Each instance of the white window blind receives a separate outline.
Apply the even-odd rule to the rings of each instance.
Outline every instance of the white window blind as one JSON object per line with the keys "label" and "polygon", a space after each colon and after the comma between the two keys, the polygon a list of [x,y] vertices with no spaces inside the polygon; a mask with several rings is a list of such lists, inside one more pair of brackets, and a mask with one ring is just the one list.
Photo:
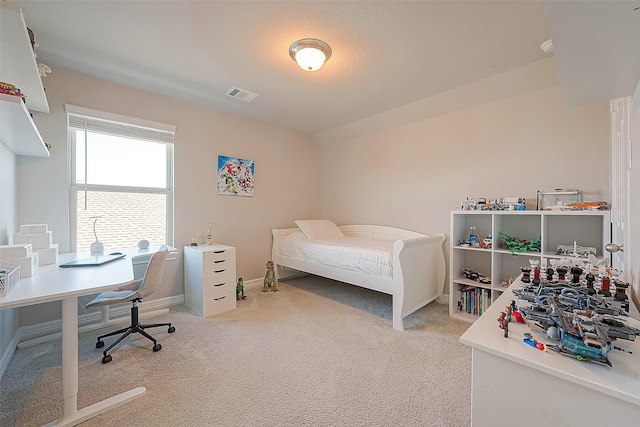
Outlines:
{"label": "white window blind", "polygon": [[67,104],[65,108],[67,113],[69,134],[71,143],[70,158],[70,215],[71,251],[84,251],[95,238],[92,232],[93,218],[99,217],[97,224],[98,236],[107,249],[134,247],[140,239],[148,240],[152,245],[173,244],[173,146],[175,126]]}
{"label": "white window blind", "polygon": [[151,121],[143,120],[87,108],[66,104],[65,109],[68,115],[69,127],[77,129],[126,137],[153,141],[167,143],[174,143],[175,126]]}

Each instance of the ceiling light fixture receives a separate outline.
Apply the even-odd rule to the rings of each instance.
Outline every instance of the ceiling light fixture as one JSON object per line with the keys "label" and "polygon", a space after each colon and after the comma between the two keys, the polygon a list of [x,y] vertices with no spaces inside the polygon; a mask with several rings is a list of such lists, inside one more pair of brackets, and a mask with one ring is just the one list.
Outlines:
{"label": "ceiling light fixture", "polygon": [[316,71],[321,68],[326,61],[331,57],[332,51],[329,45],[323,41],[311,38],[305,38],[297,41],[292,44],[289,49],[289,54],[304,71]]}
{"label": "ceiling light fixture", "polygon": [[552,39],[549,39],[541,44],[540,46],[541,50],[545,53],[549,53],[553,52],[553,46]]}

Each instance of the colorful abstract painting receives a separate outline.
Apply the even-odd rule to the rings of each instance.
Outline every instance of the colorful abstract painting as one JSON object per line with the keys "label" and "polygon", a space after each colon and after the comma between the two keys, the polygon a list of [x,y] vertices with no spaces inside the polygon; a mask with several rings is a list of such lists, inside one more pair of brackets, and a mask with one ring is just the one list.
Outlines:
{"label": "colorful abstract painting", "polygon": [[219,155],[218,160],[217,194],[222,195],[231,195],[249,197],[253,197],[254,187],[254,161]]}

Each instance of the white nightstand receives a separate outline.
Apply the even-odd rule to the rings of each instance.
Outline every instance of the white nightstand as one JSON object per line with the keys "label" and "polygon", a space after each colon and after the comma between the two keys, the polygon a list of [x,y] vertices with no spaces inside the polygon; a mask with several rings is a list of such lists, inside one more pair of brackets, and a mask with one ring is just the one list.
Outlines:
{"label": "white nightstand", "polygon": [[185,299],[185,303],[200,315],[206,317],[236,308],[236,273],[235,248],[218,244],[196,246],[184,246]]}

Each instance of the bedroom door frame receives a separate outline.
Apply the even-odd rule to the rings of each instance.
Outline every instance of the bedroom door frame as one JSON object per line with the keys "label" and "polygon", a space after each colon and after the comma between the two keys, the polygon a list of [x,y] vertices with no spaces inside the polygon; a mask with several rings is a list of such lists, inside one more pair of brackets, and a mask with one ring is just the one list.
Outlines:
{"label": "bedroom door frame", "polygon": [[624,251],[612,253],[612,267],[623,270],[623,280],[627,281],[631,279],[631,272],[627,270],[631,263],[630,254],[632,250],[632,245],[628,228],[630,215],[630,184],[632,147],[630,133],[631,106],[632,102],[631,97],[626,97],[611,100],[611,195],[612,199],[611,210],[611,243],[624,246]]}

